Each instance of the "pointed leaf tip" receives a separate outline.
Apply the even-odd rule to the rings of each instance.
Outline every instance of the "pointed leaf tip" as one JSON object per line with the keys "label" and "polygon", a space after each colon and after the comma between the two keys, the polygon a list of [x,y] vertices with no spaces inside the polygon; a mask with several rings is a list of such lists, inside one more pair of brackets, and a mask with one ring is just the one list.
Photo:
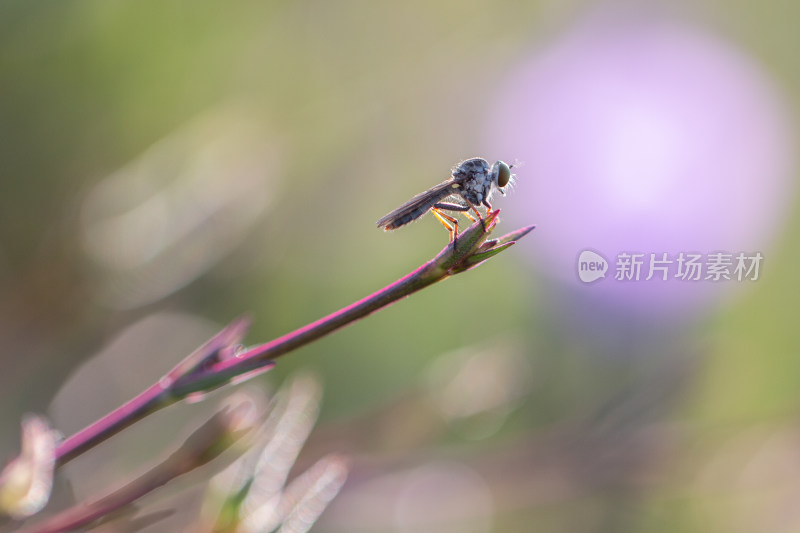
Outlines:
{"label": "pointed leaf tip", "polygon": [[501,244],[513,241],[517,241],[532,231],[537,226],[533,225],[530,225],[511,232],[498,239],[498,242]]}

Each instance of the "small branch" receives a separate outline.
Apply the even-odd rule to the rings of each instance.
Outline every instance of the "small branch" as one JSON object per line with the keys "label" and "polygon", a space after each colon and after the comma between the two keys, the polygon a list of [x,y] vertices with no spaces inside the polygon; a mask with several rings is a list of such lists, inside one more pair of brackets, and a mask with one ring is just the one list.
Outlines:
{"label": "small branch", "polygon": [[195,393],[204,393],[232,382],[269,370],[274,364],[274,359],[337,330],[428,286],[475,267],[511,246],[535,227],[530,225],[498,239],[487,239],[499,220],[499,209],[489,213],[460,234],[454,243],[448,244],[437,256],[402,278],[369,296],[321,319],[272,341],[244,350],[238,348],[249,327],[249,321],[245,319],[236,320],[181,362],[158,382],[124,405],[60,443],[55,450],[56,468],[149,414]]}
{"label": "small branch", "polygon": [[59,513],[41,523],[22,529],[19,533],[53,533],[73,530],[90,523],[128,505],[172,480],[209,462],[227,449],[252,429],[257,419],[254,414],[255,406],[248,400],[222,410],[216,414],[199,428],[171,455],[165,460],[145,473],[114,492],[89,503],[82,503]]}
{"label": "small branch", "polygon": [[[489,213],[483,220],[479,220],[460,234],[456,241],[448,245],[434,258],[402,278],[367,297],[308,325],[267,343],[253,347],[238,355],[240,360],[263,359],[273,360],[304,345],[308,344],[346,325],[350,324],[411,294],[453,275],[472,269],[498,253],[506,249],[535,228],[535,226],[529,226],[508,234],[500,239],[487,240],[498,221],[499,209]],[[230,366],[235,366],[236,361],[229,361]]]}
{"label": "small branch", "polygon": [[60,466],[146,416],[181,399],[173,394],[169,388],[179,376],[195,371],[203,365],[242,340],[249,326],[249,320],[239,319],[229,325],[182,361],[161,379],[131,400],[107,415],[59,443],[55,451],[56,468]]}

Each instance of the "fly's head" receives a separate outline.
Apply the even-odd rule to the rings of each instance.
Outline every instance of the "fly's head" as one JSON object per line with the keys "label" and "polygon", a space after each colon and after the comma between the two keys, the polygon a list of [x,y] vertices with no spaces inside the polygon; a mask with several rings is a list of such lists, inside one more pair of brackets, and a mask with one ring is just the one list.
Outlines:
{"label": "fly's head", "polygon": [[492,166],[489,174],[491,181],[497,188],[502,195],[505,196],[505,187],[512,181],[513,177],[511,173],[511,166],[502,161],[497,160]]}

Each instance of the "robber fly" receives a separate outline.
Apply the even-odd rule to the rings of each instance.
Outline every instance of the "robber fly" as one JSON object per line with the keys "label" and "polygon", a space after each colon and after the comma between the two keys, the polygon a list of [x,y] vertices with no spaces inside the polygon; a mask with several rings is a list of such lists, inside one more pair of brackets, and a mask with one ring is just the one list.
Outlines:
{"label": "robber fly", "polygon": [[[458,232],[458,222],[456,218],[442,212],[447,211],[463,212],[474,221],[468,212],[472,210],[479,219],[483,218],[477,207],[481,205],[486,206],[487,213],[491,210],[490,199],[495,189],[505,196],[505,188],[513,178],[510,169],[513,167],[501,161],[496,161],[491,167],[484,158],[471,158],[460,163],[452,170],[450,178],[416,196],[379,220],[376,225],[386,231],[396,229],[420,217],[430,210],[450,233],[450,242],[454,241]],[[443,202],[448,198],[451,202]]]}

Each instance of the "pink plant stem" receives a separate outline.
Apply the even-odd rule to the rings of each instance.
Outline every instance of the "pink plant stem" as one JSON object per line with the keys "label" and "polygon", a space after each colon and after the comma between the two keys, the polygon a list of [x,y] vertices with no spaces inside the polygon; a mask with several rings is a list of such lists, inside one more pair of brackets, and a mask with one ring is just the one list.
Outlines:
{"label": "pink plant stem", "polygon": [[[274,359],[305,345],[358,320],[434,283],[446,278],[449,274],[437,264],[436,260],[432,260],[400,279],[367,297],[296,330],[264,344],[253,347],[237,357],[243,359],[254,357],[270,359]],[[234,364],[238,361],[230,360]]]}
{"label": "pink plant stem", "polygon": [[173,394],[171,388],[178,377],[192,373],[201,362],[233,344],[240,342],[249,327],[249,320],[239,318],[227,326],[220,332],[184,359],[164,377],[128,402],[59,443],[55,451],[56,468],[60,466],[151,413],[178,401],[182,398]]}
{"label": "pink plant stem", "polygon": [[190,391],[209,390],[227,383],[236,376],[267,367],[265,363],[316,340],[391,304],[396,301],[450,276],[473,267],[507,247],[532,230],[533,226],[520,229],[497,240],[486,240],[497,221],[498,211],[493,211],[460,234],[455,243],[449,244],[434,258],[407,275],[369,296],[327,316],[267,343],[259,345],[231,356],[218,357],[224,350],[239,342],[247,328],[247,320],[235,321],[198,350],[176,366],[169,374],[127,403],[63,441],[56,447],[56,467],[61,465],[151,413],[180,400]]}
{"label": "pink plant stem", "polygon": [[179,448],[159,464],[117,490],[92,502],[77,504],[35,525],[22,529],[19,533],[56,533],[75,530],[130,504],[174,479],[208,463],[248,433],[253,427],[246,414],[254,408],[249,402],[242,402],[237,405],[218,412],[190,435]]}
{"label": "pink plant stem", "polygon": [[[429,275],[438,268],[434,259],[392,284],[361,300],[297,330],[272,341],[250,349],[236,357],[215,365],[215,370],[224,370],[231,366],[237,366],[254,357],[260,359],[273,359],[320,338],[325,335],[378,310],[401,298],[440,280],[443,276]],[[122,406],[61,442],[56,449],[56,466],[61,466],[75,457],[151,413],[178,400],[170,398],[169,390],[161,382],[157,382]]]}
{"label": "pink plant stem", "polygon": [[161,382],[157,382],[131,400],[97,421],[74,434],[60,443],[56,449],[56,467],[61,466],[83,452],[113,435],[151,413],[171,403],[168,393]]}
{"label": "pink plant stem", "polygon": [[[252,348],[228,360],[215,365],[215,370],[223,371],[232,366],[238,366],[256,356],[259,360],[272,359],[298,348],[365,316],[393,302],[441,279],[441,276],[425,275],[438,268],[432,260],[411,273],[371,295],[342,309],[297,330],[272,341]],[[56,466],[61,466],[73,458],[151,413],[177,400],[170,398],[169,390],[161,382],[157,382],[122,406],[61,442],[56,449]]]}
{"label": "pink plant stem", "polygon": [[[243,360],[254,359],[275,359],[306,344],[310,343],[342,327],[358,320],[396,301],[465,269],[464,264],[477,254],[498,220],[499,209],[491,212],[483,219],[476,222],[461,234],[457,241],[448,245],[435,257],[412,272],[369,296],[327,316],[267,343],[253,347],[221,365],[220,370],[226,364],[232,366]],[[513,245],[512,238],[521,238],[535,227],[530,226],[507,235],[491,245]]]}

